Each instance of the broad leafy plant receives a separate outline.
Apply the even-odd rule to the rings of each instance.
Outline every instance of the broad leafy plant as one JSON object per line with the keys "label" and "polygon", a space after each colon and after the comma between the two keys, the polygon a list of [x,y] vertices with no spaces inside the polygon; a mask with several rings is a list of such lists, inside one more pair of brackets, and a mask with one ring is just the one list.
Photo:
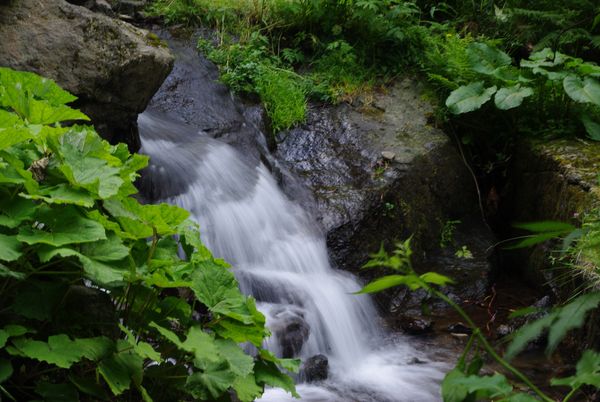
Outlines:
{"label": "broad leafy plant", "polygon": [[462,85],[452,91],[445,102],[450,112],[456,114],[468,113],[479,109],[492,100],[495,107],[501,110],[508,110],[528,106],[525,110],[535,110],[533,116],[537,116],[536,121],[552,121],[559,124],[574,116],[578,117],[589,138],[600,141],[600,67],[592,63],[554,51],[549,48],[533,53],[528,59],[520,61],[520,67],[513,66],[511,57],[500,49],[482,42],[473,42],[466,47],[465,52],[469,70],[475,75],[471,82]]}
{"label": "broad leafy plant", "polygon": [[32,74],[0,67],[0,393],[8,400],[132,400],[158,401],[187,400],[251,401],[260,396],[266,386],[281,387],[295,394],[293,381],[283,370],[296,371],[299,361],[278,359],[260,345],[269,334],[262,314],[256,309],[255,300],[240,293],[237,282],[225,262],[214,258],[201,241],[198,225],[189,220],[189,212],[168,204],[142,205],[135,198],[134,180],[147,163],[146,156],[129,153],[125,144],[109,145],[88,125],[73,124],[90,120],[82,113],[65,105],[76,99],[51,81]]}
{"label": "broad leafy plant", "polygon": [[[397,286],[406,286],[412,291],[421,289],[426,291],[431,295],[444,301],[458,313],[473,331],[455,368],[445,375],[442,385],[442,396],[445,402],[457,402],[483,400],[494,400],[508,402],[531,402],[540,401],[551,402],[556,401],[543,391],[531,379],[509,361],[525,349],[530,342],[547,333],[548,341],[546,351],[550,355],[570,331],[583,325],[587,314],[600,304],[600,291],[589,292],[574,299],[564,306],[555,308],[538,320],[533,320],[515,332],[503,356],[487,339],[482,331],[462,308],[442,291],[442,287],[453,282],[450,278],[434,272],[419,274],[412,268],[411,257],[410,239],[400,243],[391,255],[381,248],[363,268],[385,268],[395,273],[380,278],[366,285],[359,293],[375,293]],[[569,390],[561,400],[566,402],[580,395],[581,388],[585,386],[600,388],[600,354],[588,349],[582,355],[576,367],[576,372],[571,377],[551,379],[551,386],[568,387]],[[494,361],[502,368],[502,372],[496,372],[491,375],[483,375],[481,371],[486,358]],[[530,310],[521,314],[532,314]]]}

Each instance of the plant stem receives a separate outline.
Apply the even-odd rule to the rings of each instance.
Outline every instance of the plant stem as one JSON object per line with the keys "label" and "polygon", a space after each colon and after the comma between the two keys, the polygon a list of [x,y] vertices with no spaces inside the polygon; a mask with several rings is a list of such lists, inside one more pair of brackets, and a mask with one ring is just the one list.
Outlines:
{"label": "plant stem", "polygon": [[578,386],[574,388],[572,388],[572,389],[565,397],[563,400],[563,402],[566,402],[570,400],[570,398],[574,396],[578,391],[580,387]]}
{"label": "plant stem", "polygon": [[451,306],[466,321],[469,326],[473,328],[473,335],[477,336],[481,344],[488,354],[502,366],[526,385],[541,398],[546,402],[554,402],[554,400],[549,397],[529,380],[527,376],[522,373],[499,355],[487,340],[478,327],[461,307],[441,292],[435,289],[430,288],[433,294]]}

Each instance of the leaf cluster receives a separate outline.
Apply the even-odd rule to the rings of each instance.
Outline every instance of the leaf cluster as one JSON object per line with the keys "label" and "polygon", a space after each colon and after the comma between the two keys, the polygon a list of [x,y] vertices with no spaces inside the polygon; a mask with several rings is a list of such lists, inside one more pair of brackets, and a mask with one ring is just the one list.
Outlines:
{"label": "leaf cluster", "polygon": [[451,82],[461,84],[449,94],[445,103],[449,111],[454,114],[463,114],[481,109],[493,98],[494,106],[501,111],[516,109],[521,113],[517,115],[518,121],[537,122],[537,131],[544,131],[539,126],[546,126],[545,130],[550,130],[549,124],[553,123],[564,127],[566,121],[580,119],[580,127],[591,139],[600,140],[600,124],[597,119],[600,114],[600,67],[592,63],[554,51],[547,48],[533,54],[527,59],[521,61],[519,67],[515,67],[510,56],[496,47],[482,42],[472,42],[463,48],[464,54],[463,59],[469,72],[468,76],[452,78]]}
{"label": "leaf cluster", "polygon": [[[261,395],[266,385],[282,387],[295,395],[294,383],[282,370],[295,371],[299,362],[292,360],[280,360],[260,347],[268,333],[263,315],[256,309],[255,300],[240,293],[237,282],[225,262],[214,258],[201,241],[198,225],[189,220],[189,212],[168,204],[142,205],[134,198],[136,173],[148,164],[145,156],[130,153],[124,144],[110,145],[99,137],[91,126],[75,124],[89,118],[66,104],[76,99],[53,82],[33,74],[0,68],[0,323],[0,392],[10,400],[175,400],[186,399],[251,401]],[[254,354],[248,354],[241,344],[253,345]]]}

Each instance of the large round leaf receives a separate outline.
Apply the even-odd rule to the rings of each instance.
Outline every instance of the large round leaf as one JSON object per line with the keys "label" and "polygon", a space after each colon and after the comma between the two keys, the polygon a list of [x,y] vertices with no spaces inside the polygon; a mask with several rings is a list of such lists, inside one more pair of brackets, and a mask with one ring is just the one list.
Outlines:
{"label": "large round leaf", "polygon": [[577,76],[569,75],[563,80],[563,84],[565,91],[573,100],[577,102],[594,104],[600,107],[600,82],[592,77],[587,77],[583,80]]}
{"label": "large round leaf", "polygon": [[501,88],[495,95],[495,104],[498,108],[502,110],[506,110],[514,108],[520,106],[525,98],[530,96],[534,93],[532,89],[528,87],[522,87],[519,85],[514,85],[516,86]]}
{"label": "large round leaf", "polygon": [[472,69],[477,72],[488,75],[493,74],[496,69],[505,66],[510,65],[512,60],[507,54],[500,50],[483,43],[476,42],[469,45],[467,52],[468,59]]}
{"label": "large round leaf", "polygon": [[465,86],[462,86],[452,92],[446,101],[446,105],[450,111],[455,114],[460,114],[470,112],[479,109],[484,104],[490,100],[492,96],[497,90],[496,86],[484,88],[484,82],[480,81],[479,82],[475,82]]}

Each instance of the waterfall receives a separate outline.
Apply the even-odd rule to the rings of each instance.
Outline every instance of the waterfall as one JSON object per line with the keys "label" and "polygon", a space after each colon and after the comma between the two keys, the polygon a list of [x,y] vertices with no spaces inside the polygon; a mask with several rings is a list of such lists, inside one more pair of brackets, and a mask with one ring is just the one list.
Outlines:
{"label": "waterfall", "polygon": [[[188,210],[200,224],[204,242],[214,254],[230,263],[243,291],[256,297],[259,309],[265,314],[272,335],[265,346],[280,356],[306,359],[317,354],[327,355],[329,362],[329,378],[319,384],[299,384],[298,389],[303,401],[439,401],[439,384],[442,374],[442,364],[430,362],[426,354],[410,346],[404,338],[390,341],[379,327],[377,313],[369,296],[352,294],[362,287],[351,274],[331,268],[323,235],[302,208],[285,196],[263,163],[252,164],[235,149],[192,128],[146,112],[139,119],[143,153],[150,155],[151,161],[142,184],[142,192],[154,200],[176,204]],[[261,401],[284,401],[293,399],[279,390],[267,390]]]}

